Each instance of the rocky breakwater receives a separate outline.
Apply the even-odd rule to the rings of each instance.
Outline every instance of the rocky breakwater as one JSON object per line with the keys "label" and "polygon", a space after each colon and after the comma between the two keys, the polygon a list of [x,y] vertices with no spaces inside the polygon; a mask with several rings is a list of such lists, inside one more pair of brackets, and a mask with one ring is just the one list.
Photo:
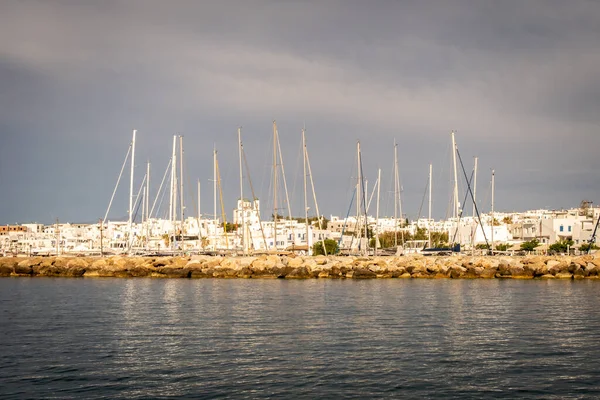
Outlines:
{"label": "rocky breakwater", "polygon": [[346,279],[400,278],[503,279],[600,279],[600,254],[573,257],[567,256],[486,257],[455,256],[441,257],[408,256],[398,257],[357,257],[321,256],[311,257],[267,255],[243,257],[222,257],[202,256],[180,257],[109,257],[105,258],[67,257],[0,258],[0,277],[127,277],[180,278],[274,278],[297,279],[319,278]]}

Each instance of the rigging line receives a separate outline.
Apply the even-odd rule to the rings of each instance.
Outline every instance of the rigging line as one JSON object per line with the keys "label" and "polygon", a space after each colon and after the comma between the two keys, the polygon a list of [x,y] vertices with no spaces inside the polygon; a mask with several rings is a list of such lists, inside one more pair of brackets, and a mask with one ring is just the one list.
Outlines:
{"label": "rigging line", "polygon": [[[323,230],[321,217],[318,206],[313,177],[307,148],[305,146],[304,150],[304,154],[306,158],[307,164],[310,180],[316,210],[319,230]],[[327,252],[325,244],[325,234],[323,234],[322,239],[323,251],[325,256],[327,256]],[[308,220],[306,220],[305,223],[308,224]],[[307,239],[307,246],[308,244],[308,237]]]}
{"label": "rigging line", "polygon": [[129,157],[130,151],[131,153],[133,143],[130,143],[128,150],[121,169],[118,179],[113,192],[105,215],[103,220],[103,224],[105,224],[116,192],[122,176],[126,163]]}
{"label": "rigging line", "polygon": [[[265,205],[265,209],[273,209],[270,197],[270,195],[272,192],[272,181],[273,167],[272,162],[268,164],[263,164],[263,171],[261,185],[260,190],[261,198],[266,199]],[[272,148],[273,142],[271,136],[269,140],[269,145],[265,149],[265,153],[262,160],[271,160],[270,153]],[[269,174],[268,185],[268,195],[265,195],[264,186],[265,188],[265,177],[267,173]]]}
{"label": "rigging line", "polygon": [[[356,187],[352,195],[351,201],[349,205],[348,209],[340,237],[338,241],[338,247],[340,247],[348,222],[349,215],[351,211],[356,193]],[[354,236],[351,236],[350,250],[352,246]]]}
{"label": "rigging line", "polygon": [[[160,210],[165,196],[166,194],[166,190],[163,190],[157,210],[157,214],[158,214],[158,210]],[[167,214],[166,210],[164,210],[163,215],[163,219],[165,219],[167,218]],[[160,192],[156,194],[158,195],[157,196],[156,198],[157,200]],[[153,208],[154,210],[154,205]]]}
{"label": "rigging line", "polygon": [[[362,188],[362,194],[361,192],[364,212],[365,225],[364,229],[366,230],[365,235],[366,242],[365,246],[365,250],[368,250],[369,245],[368,242],[368,218],[367,214],[366,193],[366,186],[364,180],[364,176],[362,159],[362,155],[361,154],[360,161],[360,173],[362,180],[361,184]],[[359,241],[359,249],[361,244]]]}
{"label": "rigging line", "polygon": [[[144,175],[144,177],[137,194],[136,197],[134,205],[134,210],[132,210],[133,214],[132,217],[132,221],[134,221],[137,216],[137,214],[141,205],[141,199],[140,195],[146,181],[146,175]],[[130,231],[128,234],[127,249],[128,251],[131,249],[133,242],[133,238]]]}
{"label": "rigging line", "polygon": [[[171,165],[172,159],[170,158],[166,169],[160,185],[158,190],[156,196],[149,214],[148,214],[150,218],[154,209],[157,201],[162,189],[168,172]],[[166,193],[166,189],[163,193],[163,198],[164,196],[165,191]],[[161,200],[161,205],[162,203],[162,198]],[[160,204],[159,207],[160,209]]]}
{"label": "rigging line", "polygon": [[[253,208],[256,204],[256,200],[258,200],[255,194],[254,188],[252,182],[250,172],[247,161],[246,155],[242,144],[241,148],[242,154],[244,160],[244,164],[246,168],[247,177],[249,182],[249,185],[251,190],[253,201]],[[267,243],[265,234],[262,223],[262,219],[260,215],[260,210],[257,210],[258,216],[259,225],[265,248],[266,251],[267,249]]]}
{"label": "rigging line", "polygon": [[429,179],[428,177],[427,181],[421,204],[418,212],[417,219],[417,220],[421,218],[421,214],[425,199],[427,195],[429,187]]}
{"label": "rigging line", "polygon": [[226,245],[226,249],[229,250],[228,246],[229,242],[227,232],[227,224],[225,210],[224,206],[222,189],[220,172],[218,160],[216,162],[217,182],[219,193],[220,204],[221,208],[221,212],[223,220],[223,227]]}
{"label": "rigging line", "polygon": [[292,199],[295,199],[297,183],[298,181],[298,177],[301,164],[300,162],[300,158],[302,154],[303,150],[301,145],[299,150],[298,153],[296,166],[296,170],[294,176],[292,191]]}
{"label": "rigging line", "polygon": [[[467,191],[465,194],[465,197],[462,204],[463,204],[463,206],[458,216],[457,223],[457,227],[459,223],[466,208],[464,205],[466,203],[468,196],[469,193]],[[456,238],[456,236],[458,233],[458,229],[456,229],[452,241],[452,243],[454,243]],[[472,171],[471,176],[469,180],[469,185],[471,184],[473,179],[474,173],[474,171]]]}
{"label": "rigging line", "polygon": [[[281,167],[283,181],[286,199],[289,219],[293,218],[292,217],[292,213],[291,206],[289,199],[288,191],[285,173],[282,155],[281,148],[278,130],[277,132],[277,143],[279,155],[279,159]],[[292,231],[293,233],[293,228]]]}
{"label": "rigging line", "polygon": [[[479,223],[482,227],[482,232],[488,248],[490,248],[485,231],[483,228],[483,224],[482,224],[479,210],[475,201],[474,204],[475,209],[479,222]],[[456,149],[459,161],[465,177],[465,180],[467,177],[466,172],[459,152],[458,149]],[[468,184],[467,187],[472,199],[473,201],[474,197],[471,188],[470,184]],[[493,228],[493,221],[492,223],[492,230]]]}

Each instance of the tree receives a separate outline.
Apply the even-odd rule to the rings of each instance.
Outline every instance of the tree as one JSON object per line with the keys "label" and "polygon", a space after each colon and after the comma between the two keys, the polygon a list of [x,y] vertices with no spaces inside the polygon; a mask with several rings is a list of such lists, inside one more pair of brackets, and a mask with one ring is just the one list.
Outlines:
{"label": "tree", "polygon": [[505,216],[503,219],[502,223],[509,225],[507,224],[512,224],[512,217],[510,216]]}
{"label": "tree", "polygon": [[[337,253],[339,249],[338,246],[338,242],[332,239],[325,239],[324,241],[326,250],[328,255],[335,254]],[[323,255],[325,254],[323,250],[323,241],[319,241],[313,245],[313,255]]]}
{"label": "tree", "polygon": [[238,229],[238,224],[229,223],[223,222],[221,225],[226,233],[232,232]]}
{"label": "tree", "polygon": [[495,249],[499,251],[507,251],[509,248],[509,244],[505,243],[502,243],[495,245]]}
{"label": "tree", "polygon": [[570,239],[565,239],[567,240],[562,240],[555,243],[549,246],[548,250],[555,253],[565,253],[567,252],[569,247],[573,246],[574,242]]}
{"label": "tree", "polygon": [[532,240],[524,242],[521,245],[521,249],[527,251],[534,251],[537,246],[539,245],[539,241],[536,239],[532,239]]}
{"label": "tree", "polygon": [[591,245],[588,243],[584,243],[580,246],[579,250],[586,253],[590,251],[591,250],[596,250],[600,248],[595,244],[593,242]]}

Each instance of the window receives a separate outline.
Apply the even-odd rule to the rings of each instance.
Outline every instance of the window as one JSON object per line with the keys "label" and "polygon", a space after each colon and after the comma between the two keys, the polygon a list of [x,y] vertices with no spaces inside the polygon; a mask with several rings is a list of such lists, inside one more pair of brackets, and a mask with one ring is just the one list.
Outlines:
{"label": "window", "polygon": [[568,232],[571,232],[572,230],[572,226],[568,226]]}
{"label": "window", "polygon": [[559,229],[560,232],[563,232],[564,231],[564,227],[562,224]]}

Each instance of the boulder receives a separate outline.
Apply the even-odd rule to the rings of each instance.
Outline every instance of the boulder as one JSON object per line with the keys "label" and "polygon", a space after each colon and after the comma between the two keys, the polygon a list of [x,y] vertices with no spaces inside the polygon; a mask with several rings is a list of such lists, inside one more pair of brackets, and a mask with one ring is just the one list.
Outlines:
{"label": "boulder", "polygon": [[353,272],[352,278],[355,279],[369,279],[376,278],[377,274],[374,272],[366,268],[355,268]]}
{"label": "boulder", "polygon": [[452,266],[449,271],[450,272],[449,276],[451,277],[449,278],[456,279],[462,277],[466,272],[467,271],[464,267],[457,265],[453,266]]}
{"label": "boulder", "polygon": [[169,278],[189,278],[191,275],[191,271],[187,268],[183,267],[171,266],[165,266],[157,268],[157,272]]}
{"label": "boulder", "polygon": [[16,267],[18,263],[18,259],[10,257],[0,257],[0,277],[7,277],[11,275],[14,271],[15,265]]}
{"label": "boulder", "polygon": [[554,276],[558,279],[572,279],[573,277],[574,276],[570,273],[566,272],[559,272]]}
{"label": "boulder", "polygon": [[[240,278],[247,278],[245,279],[251,278],[253,273],[250,267],[248,266],[243,267],[237,271],[237,277]],[[193,274],[192,272],[192,277],[194,277]]]}
{"label": "boulder", "polygon": [[311,272],[308,268],[304,266],[299,266],[301,267],[294,268],[293,270],[283,276],[287,279],[304,279],[311,278],[312,276]]}

